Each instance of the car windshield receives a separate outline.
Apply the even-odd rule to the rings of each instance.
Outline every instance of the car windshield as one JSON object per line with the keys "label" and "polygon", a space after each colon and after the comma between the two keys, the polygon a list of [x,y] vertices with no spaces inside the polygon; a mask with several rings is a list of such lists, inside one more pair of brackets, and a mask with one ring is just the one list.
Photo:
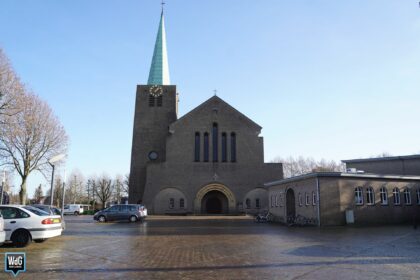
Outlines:
{"label": "car windshield", "polygon": [[50,214],[44,211],[34,207],[28,206],[24,206],[23,208],[39,216],[49,216]]}

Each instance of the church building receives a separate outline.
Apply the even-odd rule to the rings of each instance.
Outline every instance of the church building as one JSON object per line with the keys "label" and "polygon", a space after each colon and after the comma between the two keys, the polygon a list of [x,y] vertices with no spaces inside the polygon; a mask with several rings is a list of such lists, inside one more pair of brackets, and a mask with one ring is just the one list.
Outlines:
{"label": "church building", "polygon": [[171,85],[169,72],[164,17],[162,10],[148,81],[146,85],[138,85],[136,95],[129,187],[129,203],[143,203],[152,214],[224,214],[253,213],[268,209],[268,192],[263,183],[283,178],[282,163],[264,163],[263,139],[260,135],[262,127],[219,97],[213,96],[183,116],[178,117],[178,94],[175,85]]}

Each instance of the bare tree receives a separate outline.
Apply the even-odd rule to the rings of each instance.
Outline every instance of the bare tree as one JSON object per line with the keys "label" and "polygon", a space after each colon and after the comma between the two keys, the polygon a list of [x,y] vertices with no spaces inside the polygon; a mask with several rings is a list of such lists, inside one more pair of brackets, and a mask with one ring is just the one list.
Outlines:
{"label": "bare tree", "polygon": [[121,203],[121,199],[124,195],[125,194],[124,181],[122,176],[120,175],[116,175],[114,181],[114,196],[113,200],[117,202],[117,203]]}
{"label": "bare tree", "polygon": [[4,124],[7,120],[7,116],[10,116],[16,113],[16,102],[24,92],[24,88],[18,77],[12,67],[8,59],[0,47],[0,125]]}
{"label": "bare tree", "polygon": [[67,136],[64,129],[59,122],[46,102],[42,101],[39,97],[31,93],[26,92],[25,95],[18,99],[16,104],[18,109],[17,113],[7,117],[7,121],[5,125],[0,126],[0,157],[5,164],[13,167],[21,178],[19,195],[21,204],[26,204],[26,198],[27,194],[26,187],[26,182],[30,172],[37,171],[43,172],[49,169],[48,159],[58,154],[65,153],[67,149]]}
{"label": "bare tree", "polygon": [[313,172],[335,172],[335,171],[339,172],[344,171],[343,165],[332,160],[330,161],[323,159],[317,161],[312,158],[308,157],[307,158],[300,156],[295,158],[290,156],[285,159],[278,157],[273,160],[273,162],[279,162],[283,163],[283,172],[284,178],[288,178],[292,177]]}
{"label": "bare tree", "polygon": [[126,174],[123,182],[123,190],[124,194],[128,196],[129,190],[129,182],[130,174]]}
{"label": "bare tree", "polygon": [[66,184],[68,186],[66,194],[66,200],[72,203],[80,202],[85,199],[84,182],[84,177],[82,173],[78,170],[76,169],[77,170],[73,170]]}
{"label": "bare tree", "polygon": [[33,197],[36,203],[40,203],[40,201],[43,196],[43,191],[41,183],[35,190],[34,195],[34,197]]}
{"label": "bare tree", "polygon": [[108,202],[111,197],[113,193],[113,188],[114,184],[111,182],[113,181],[106,176],[104,174],[103,176],[99,178],[100,179],[94,181],[94,188],[96,195],[102,204],[102,208],[103,210],[106,206],[107,201]]}

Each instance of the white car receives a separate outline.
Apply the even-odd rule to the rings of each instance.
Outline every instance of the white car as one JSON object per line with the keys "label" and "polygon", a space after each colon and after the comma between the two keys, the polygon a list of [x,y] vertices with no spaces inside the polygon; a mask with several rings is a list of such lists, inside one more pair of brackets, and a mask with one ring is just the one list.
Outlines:
{"label": "white car", "polygon": [[13,205],[0,205],[0,211],[4,221],[4,227],[6,234],[6,241],[12,241],[16,247],[26,247],[32,240],[39,243],[53,237],[60,236],[62,232],[61,216],[57,215],[52,215],[37,208],[31,206]]}
{"label": "white car", "polygon": [[1,245],[5,242],[6,234],[4,230],[4,220],[0,212],[0,245]]}
{"label": "white car", "polygon": [[83,213],[84,211],[83,205],[79,204],[67,204],[69,205],[65,205],[64,208],[63,214],[73,214],[77,216],[78,215]]}

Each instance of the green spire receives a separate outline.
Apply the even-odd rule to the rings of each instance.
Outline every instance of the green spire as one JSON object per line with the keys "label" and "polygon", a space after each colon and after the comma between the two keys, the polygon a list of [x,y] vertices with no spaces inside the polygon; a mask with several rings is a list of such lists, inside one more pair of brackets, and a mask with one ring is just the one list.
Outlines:
{"label": "green spire", "polygon": [[164,21],[163,8],[162,11],[156,40],[154,50],[152,61],[149,74],[148,83],[150,85],[170,85],[170,81],[168,61],[167,53],[166,40],[166,35]]}

